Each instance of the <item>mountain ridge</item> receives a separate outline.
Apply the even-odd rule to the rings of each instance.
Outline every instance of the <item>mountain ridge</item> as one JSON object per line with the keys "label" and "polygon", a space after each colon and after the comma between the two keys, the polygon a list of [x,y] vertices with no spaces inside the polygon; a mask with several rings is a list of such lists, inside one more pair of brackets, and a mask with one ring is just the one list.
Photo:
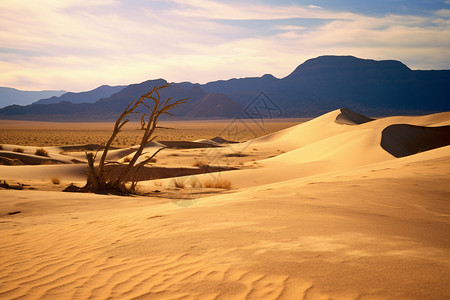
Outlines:
{"label": "mountain ridge", "polygon": [[68,92],[64,94],[59,96],[55,96],[48,98],[44,98],[32,103],[33,104],[51,104],[66,101],[70,102],[74,104],[87,103],[94,103],[100,99],[108,97],[118,92],[127,86],[116,86],[102,85],[92,90],[78,93]]}
{"label": "mountain ridge", "polygon": [[27,105],[32,103],[40,99],[55,96],[59,96],[67,92],[63,90],[50,90],[34,91],[22,90],[14,88],[8,87],[0,87],[0,108],[2,108],[11,105]]}
{"label": "mountain ridge", "polygon": [[[281,117],[313,117],[329,111],[345,107],[364,114],[377,115],[430,113],[450,110],[450,70],[412,70],[403,63],[393,60],[381,60],[362,59],[352,56],[335,56],[327,55],[307,60],[295,68],[290,74],[283,78],[277,78],[268,73],[260,77],[235,78],[210,82],[203,84],[185,82],[173,83],[161,93],[163,97],[170,97],[174,99],[191,98],[186,104],[178,107],[172,112],[179,118],[216,117],[221,118],[237,116],[245,116],[244,108],[256,101],[255,97],[262,91],[282,112]],[[156,79],[128,85],[116,93],[90,104],[80,106],[67,104],[45,108],[37,106],[5,108],[0,109],[0,119],[38,119],[46,114],[63,115],[68,118],[78,120],[86,120],[98,113],[100,118],[118,114],[130,101],[151,90],[153,86],[168,83],[163,79]],[[63,106],[70,111],[58,112]]]}

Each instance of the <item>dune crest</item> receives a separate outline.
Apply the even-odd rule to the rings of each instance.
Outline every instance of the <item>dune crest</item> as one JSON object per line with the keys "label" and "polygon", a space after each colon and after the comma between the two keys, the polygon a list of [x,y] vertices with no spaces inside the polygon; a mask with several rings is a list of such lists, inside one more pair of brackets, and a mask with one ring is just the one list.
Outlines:
{"label": "dune crest", "polygon": [[344,108],[340,109],[341,113],[337,116],[335,121],[337,124],[354,125],[358,125],[366,123],[375,120],[373,119],[357,113],[346,108]]}

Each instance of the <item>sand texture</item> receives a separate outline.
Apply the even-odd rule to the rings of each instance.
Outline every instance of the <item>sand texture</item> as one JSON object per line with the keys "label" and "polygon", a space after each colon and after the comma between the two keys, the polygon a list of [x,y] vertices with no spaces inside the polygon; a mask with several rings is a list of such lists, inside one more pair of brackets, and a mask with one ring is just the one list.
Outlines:
{"label": "sand texture", "polygon": [[[86,170],[84,150],[101,150],[100,145],[76,145],[44,147],[48,157],[33,154],[39,146],[22,146],[23,153],[14,152],[18,144],[3,144],[0,157],[20,161],[22,165],[0,165],[0,179],[12,184],[22,183],[24,190],[0,189],[0,299],[450,299],[450,113],[413,117],[369,118],[342,108],[309,121],[240,143],[229,143],[213,136],[182,140],[164,144],[164,140],[149,144],[145,151],[152,153],[163,146],[168,147],[157,155],[157,159],[140,174],[140,196],[104,195],[60,192],[69,183],[84,184]],[[108,160],[125,163],[136,147],[123,147],[110,152]],[[229,182],[231,186],[207,185],[207,182]]]}

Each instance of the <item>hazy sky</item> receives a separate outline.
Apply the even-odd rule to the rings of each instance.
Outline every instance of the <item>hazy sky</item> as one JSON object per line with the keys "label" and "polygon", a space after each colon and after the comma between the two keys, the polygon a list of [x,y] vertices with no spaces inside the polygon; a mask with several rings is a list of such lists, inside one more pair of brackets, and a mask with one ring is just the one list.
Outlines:
{"label": "hazy sky", "polygon": [[206,0],[0,0],[0,85],[28,90],[59,89],[74,91],[88,90],[103,84],[129,84],[156,78],[164,78],[169,81],[187,81],[203,83],[214,80],[236,77],[259,76],[270,73],[277,77],[284,77],[307,59],[327,54],[352,55],[363,58],[400,60],[413,69],[450,69],[450,0],[383,0],[373,1],[351,0],[312,0],[308,1],[240,0],[222,1]]}

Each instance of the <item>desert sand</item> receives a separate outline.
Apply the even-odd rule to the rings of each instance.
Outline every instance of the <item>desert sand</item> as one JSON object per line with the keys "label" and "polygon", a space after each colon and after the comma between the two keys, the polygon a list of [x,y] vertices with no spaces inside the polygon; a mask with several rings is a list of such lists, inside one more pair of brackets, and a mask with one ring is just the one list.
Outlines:
{"label": "desert sand", "polygon": [[[23,165],[0,165],[0,179],[12,185],[18,182],[24,185],[22,190],[0,189],[0,299],[369,299],[450,299],[450,112],[416,117],[393,117],[372,119],[342,108],[300,124],[238,143],[229,143],[217,138],[201,136],[181,141],[159,139],[146,147],[149,154],[164,146],[168,147],[157,155],[157,160],[139,175],[141,196],[104,195],[60,192],[69,182],[81,185],[85,182],[84,150],[101,150],[100,146],[73,145],[44,147],[49,157],[34,155],[38,145],[21,146],[23,153],[14,152],[18,144],[3,142],[0,157]],[[135,147],[122,147],[110,152],[109,160],[124,163]],[[223,188],[206,182],[221,182],[231,184]]]}
{"label": "desert sand", "polygon": [[[58,146],[80,144],[104,144],[111,134],[113,128],[114,122],[83,122],[79,123],[69,122],[49,122],[27,121],[0,120],[0,143],[5,144],[11,144],[37,146]],[[209,138],[219,135],[227,135],[227,128],[234,119],[218,119],[205,121],[201,120],[162,120],[158,126],[163,127],[156,130],[156,134],[160,140],[173,140],[177,141],[184,140],[193,140]],[[239,141],[245,141],[289,127],[304,121],[309,120],[308,118],[291,118],[287,119],[271,119],[265,120],[263,127],[249,119],[241,119],[241,127],[245,127],[248,130],[240,130],[241,134],[233,138]],[[137,130],[140,126],[140,122],[130,122],[119,135],[117,140],[114,145],[120,147],[128,147],[137,144],[140,140],[141,136],[141,132]]]}

